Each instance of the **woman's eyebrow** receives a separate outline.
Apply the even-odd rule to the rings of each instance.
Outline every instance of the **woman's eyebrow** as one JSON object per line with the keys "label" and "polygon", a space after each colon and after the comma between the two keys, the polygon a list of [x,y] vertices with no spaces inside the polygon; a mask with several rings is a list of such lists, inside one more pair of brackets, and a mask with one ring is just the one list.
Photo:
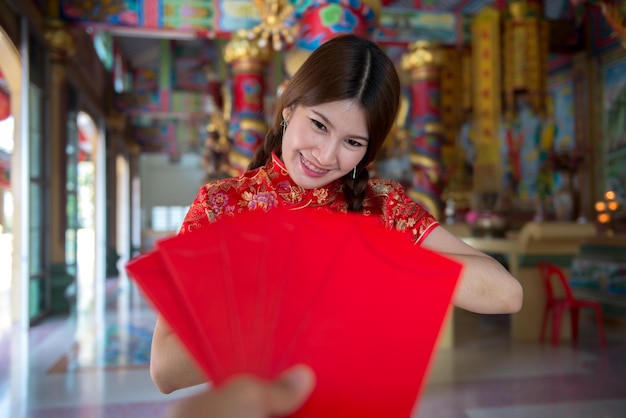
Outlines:
{"label": "woman's eyebrow", "polygon": [[[313,113],[314,113],[322,119],[326,125],[328,125],[333,128],[335,128],[334,124],[328,119],[325,116],[325,115],[313,109],[311,109]],[[369,138],[367,136],[357,135],[348,135],[352,138],[356,139],[360,139],[366,142],[369,142]]]}

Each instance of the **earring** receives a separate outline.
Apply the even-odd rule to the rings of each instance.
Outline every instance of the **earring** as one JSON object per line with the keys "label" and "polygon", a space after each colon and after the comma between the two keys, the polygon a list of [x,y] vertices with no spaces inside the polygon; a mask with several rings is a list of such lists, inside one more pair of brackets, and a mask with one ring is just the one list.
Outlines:
{"label": "earring", "polygon": [[353,170],[352,177],[353,180],[356,179],[356,173],[357,167],[355,166]]}
{"label": "earring", "polygon": [[288,124],[288,122],[287,121],[283,119],[280,124],[282,127],[282,133],[283,137],[285,135],[285,131]]}

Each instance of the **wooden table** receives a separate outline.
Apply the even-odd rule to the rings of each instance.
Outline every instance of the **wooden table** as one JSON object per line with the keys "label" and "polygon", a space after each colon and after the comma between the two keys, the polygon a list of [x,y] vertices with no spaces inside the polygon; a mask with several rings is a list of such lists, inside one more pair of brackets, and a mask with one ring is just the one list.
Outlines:
{"label": "wooden table", "polygon": [[[558,261],[567,271],[573,257],[580,252],[580,245],[583,240],[595,236],[597,232],[595,226],[591,224],[585,224],[557,222],[529,222],[517,233],[508,235],[507,238],[480,238],[465,236],[458,236],[467,244],[490,255],[502,255],[506,257],[510,273],[519,280],[524,290],[524,302],[521,311],[511,315],[511,338],[515,340],[538,340],[540,336],[541,323],[545,302],[545,292],[536,265],[538,261]],[[442,341],[448,344],[454,344],[450,339],[454,332],[448,329]],[[569,338],[569,327],[563,327],[563,338]]]}

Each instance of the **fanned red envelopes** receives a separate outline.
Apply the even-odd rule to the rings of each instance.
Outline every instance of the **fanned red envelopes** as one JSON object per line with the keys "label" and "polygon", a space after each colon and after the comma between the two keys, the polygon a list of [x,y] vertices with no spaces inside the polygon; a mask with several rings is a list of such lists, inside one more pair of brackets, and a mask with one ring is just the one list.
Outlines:
{"label": "fanned red envelopes", "polygon": [[408,418],[419,396],[438,335],[449,308],[461,267],[459,263],[413,244],[399,233],[382,228],[376,219],[360,215],[331,213],[317,210],[285,211],[276,209],[266,213],[258,211],[223,219],[205,229],[159,241],[157,250],[130,262],[126,268],[216,385],[235,373],[250,372],[265,378],[273,378],[292,365],[306,363],[316,372],[317,383],[312,396],[294,416],[300,418],[337,417]]}

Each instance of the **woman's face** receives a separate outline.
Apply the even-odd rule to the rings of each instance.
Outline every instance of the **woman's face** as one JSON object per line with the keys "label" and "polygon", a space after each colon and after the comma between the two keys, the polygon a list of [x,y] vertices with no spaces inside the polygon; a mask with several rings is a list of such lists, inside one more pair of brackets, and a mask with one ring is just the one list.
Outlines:
{"label": "woman's face", "polygon": [[308,107],[300,106],[283,109],[283,117],[288,123],[282,141],[282,159],[290,176],[296,184],[307,189],[322,187],[352,171],[366,154],[369,139],[364,111],[356,101],[342,100]]}

